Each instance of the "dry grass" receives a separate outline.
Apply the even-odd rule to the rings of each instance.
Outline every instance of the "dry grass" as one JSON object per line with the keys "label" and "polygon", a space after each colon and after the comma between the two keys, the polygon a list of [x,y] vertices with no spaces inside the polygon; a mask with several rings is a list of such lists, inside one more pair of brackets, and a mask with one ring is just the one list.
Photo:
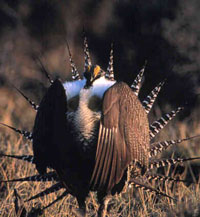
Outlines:
{"label": "dry grass", "polygon": [[[120,195],[113,197],[109,204],[109,216],[162,216],[200,216],[200,191],[199,184],[192,184],[188,186],[182,183],[178,183],[173,188],[170,183],[165,186],[166,192],[178,200],[174,201],[167,198],[154,196],[156,195],[152,193],[148,193],[135,189],[129,189],[129,191]],[[32,129],[35,114],[25,100],[12,89],[0,88],[0,115],[1,121],[10,125],[18,127]],[[0,183],[0,216],[15,216],[14,199],[13,192],[16,188],[23,201],[52,185],[51,182],[42,183],[24,182],[18,182],[14,183]],[[157,138],[157,140],[176,138],[182,138],[195,135],[200,134],[198,108],[196,108],[190,116],[182,122],[174,119]],[[32,153],[32,145],[21,137],[10,130],[2,127],[0,132],[0,151],[7,154],[14,154],[19,155]],[[17,160],[5,158],[0,158],[0,179],[4,180],[28,176],[37,173],[33,165]],[[72,196],[68,196],[63,199],[46,210],[43,216],[73,216],[70,211],[70,207],[77,207],[76,201]],[[199,138],[191,141],[175,146],[168,151],[168,156],[176,155],[193,157],[200,156]],[[24,204],[25,208],[29,211],[34,207],[42,207],[47,205],[54,200],[62,193],[62,189],[57,193],[53,193],[48,196],[28,202]],[[88,214],[94,217],[98,206],[94,192],[92,193],[87,201]],[[187,163],[185,173],[180,177],[184,178],[187,175],[192,177],[192,172],[191,168]],[[156,107],[153,113],[160,115],[160,110]],[[169,172],[169,168],[165,170],[166,175]],[[159,186],[155,182],[154,185]],[[168,107],[166,111],[170,110]]]}

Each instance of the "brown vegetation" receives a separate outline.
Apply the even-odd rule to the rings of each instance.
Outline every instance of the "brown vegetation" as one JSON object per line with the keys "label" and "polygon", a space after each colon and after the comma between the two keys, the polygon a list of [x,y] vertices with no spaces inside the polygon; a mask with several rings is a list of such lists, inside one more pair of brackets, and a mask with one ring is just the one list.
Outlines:
{"label": "brown vegetation", "polygon": [[[184,185],[182,182],[172,186],[170,183],[166,183],[165,190],[169,195],[174,197],[178,200],[175,201],[140,190],[134,189],[120,195],[115,196],[110,202],[109,211],[109,216],[200,216],[200,189],[199,184]],[[0,88],[0,97],[1,109],[0,113],[1,121],[20,128],[21,129],[27,127],[31,129],[35,115],[34,112],[23,98],[16,93],[14,89]],[[51,183],[38,183],[28,182],[18,183],[2,183],[0,187],[0,204],[1,216],[15,216],[14,197],[14,188],[24,201],[30,197],[51,186]],[[159,135],[155,140],[162,140],[174,138],[182,138],[200,134],[198,115],[197,107],[190,116],[183,121],[173,120]],[[19,155],[32,153],[31,143],[24,140],[21,136],[17,135],[8,129],[1,127],[1,140],[0,142],[1,152],[8,154],[14,154]],[[0,178],[4,180],[29,176],[37,173],[33,165],[17,160],[5,158],[0,158]],[[188,156],[193,157],[200,156],[199,139],[195,139],[175,146],[170,149],[165,156]],[[68,196],[46,210],[44,216],[72,216],[69,208],[78,206],[75,200],[72,196]],[[54,200],[63,192],[60,189],[59,193],[54,193],[39,199],[24,203],[25,208],[29,213],[35,207],[44,207]],[[193,177],[194,182],[199,183],[199,177],[193,169],[200,168],[193,162],[192,164],[188,163],[185,164],[186,168],[180,177],[183,178]],[[92,192],[87,201],[88,213],[91,215],[95,214],[98,205],[96,201],[95,194]],[[159,107],[155,107],[152,113],[160,116],[161,111]],[[169,174],[169,168],[166,167],[165,174]],[[162,190],[162,185],[159,186]]]}

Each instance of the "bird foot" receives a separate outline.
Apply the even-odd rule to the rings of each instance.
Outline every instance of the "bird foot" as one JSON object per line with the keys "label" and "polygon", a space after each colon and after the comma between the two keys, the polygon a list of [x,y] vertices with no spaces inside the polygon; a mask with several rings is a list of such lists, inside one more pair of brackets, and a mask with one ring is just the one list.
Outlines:
{"label": "bird foot", "polygon": [[72,210],[76,217],[87,217],[87,215],[85,211],[85,210],[78,208],[73,208]]}

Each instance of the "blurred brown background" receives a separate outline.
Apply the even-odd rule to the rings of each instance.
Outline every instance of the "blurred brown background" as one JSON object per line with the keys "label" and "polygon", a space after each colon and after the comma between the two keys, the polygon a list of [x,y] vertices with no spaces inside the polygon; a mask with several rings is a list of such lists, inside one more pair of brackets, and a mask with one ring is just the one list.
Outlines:
{"label": "blurred brown background", "polygon": [[199,72],[200,66],[199,60],[200,58],[200,2],[197,0],[186,1],[188,0],[154,0],[148,1],[142,0],[138,1],[126,0],[119,1],[103,0],[84,0],[80,1],[76,0],[63,1],[55,0],[42,0],[38,1],[30,0],[5,0],[0,2],[0,85],[6,85],[11,82],[26,92],[39,102],[43,91],[43,83],[47,84],[45,77],[40,71],[38,65],[34,60],[34,56],[39,57],[54,77],[59,76],[63,79],[70,78],[69,71],[70,73],[66,43],[67,38],[75,61],[81,72],[83,69],[83,53],[82,49],[83,45],[82,33],[84,28],[88,38],[89,46],[93,61],[106,69],[108,61],[110,47],[110,43],[114,41],[114,68],[117,80],[123,80],[131,84],[133,79],[146,60],[148,61],[145,77],[145,84],[142,92],[140,96],[142,98],[147,95],[152,88],[159,82],[167,78],[166,84],[159,98],[158,102],[161,106],[167,103],[174,106],[186,104],[188,109],[183,116],[187,116],[198,103],[198,99],[200,76]]}

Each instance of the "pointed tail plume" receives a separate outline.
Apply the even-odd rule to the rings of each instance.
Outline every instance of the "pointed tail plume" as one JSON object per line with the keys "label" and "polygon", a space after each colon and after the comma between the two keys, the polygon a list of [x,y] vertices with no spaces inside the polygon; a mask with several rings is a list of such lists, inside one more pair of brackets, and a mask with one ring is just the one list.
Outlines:
{"label": "pointed tail plume", "polygon": [[107,69],[107,71],[105,77],[110,80],[114,80],[114,76],[113,63],[113,43],[111,43],[110,58],[109,63]]}
{"label": "pointed tail plume", "polygon": [[35,182],[45,182],[54,181],[58,181],[58,178],[56,173],[54,172],[49,172],[49,173],[42,175],[36,175],[23,178],[16,179],[10,180],[0,180],[0,184],[2,182],[22,182],[26,181]]}
{"label": "pointed tail plume", "polygon": [[187,158],[181,159],[183,158],[168,159],[164,159],[159,161],[155,161],[151,162],[149,166],[149,170],[154,169],[156,169],[157,167],[157,169],[162,167],[175,165],[177,163],[182,163],[188,161],[196,160],[200,159],[200,157],[195,157],[197,158]]}
{"label": "pointed tail plume", "polygon": [[44,206],[42,210],[44,210],[48,208],[60,200],[66,196],[67,196],[68,192],[66,191],[64,192],[59,196],[58,195],[57,199],[52,202],[45,207]]}
{"label": "pointed tail plume", "polygon": [[190,140],[195,138],[200,137],[200,135],[198,135],[196,136],[190,137],[182,139],[171,140],[167,141],[158,142],[151,144],[150,153],[150,157],[156,156],[159,152],[160,153],[165,150],[170,146],[175,144],[182,143],[182,142]]}
{"label": "pointed tail plume", "polygon": [[89,70],[87,69],[90,68],[92,64],[91,61],[89,52],[87,39],[85,35],[84,38],[84,52],[85,66],[84,64],[85,71]]}
{"label": "pointed tail plume", "polygon": [[80,76],[78,71],[72,58],[72,56],[69,46],[68,41],[66,41],[67,45],[68,53],[69,53],[69,57],[71,68],[72,76],[72,80],[76,81],[74,80],[80,80]]}
{"label": "pointed tail plume", "polygon": [[35,56],[34,55],[35,62],[36,60],[39,64],[39,65],[41,72],[43,72],[47,78],[50,84],[54,83],[53,82],[53,80],[50,75],[46,68],[44,66],[42,62],[39,57]]}
{"label": "pointed tail plume", "polygon": [[25,155],[19,156],[15,155],[11,155],[1,154],[0,152],[0,157],[5,157],[17,159],[29,162],[30,163],[34,164],[34,156],[30,155]]}
{"label": "pointed tail plume", "polygon": [[147,114],[149,113],[157,97],[159,92],[160,92],[161,88],[164,84],[164,82],[160,82],[151,92],[142,103],[143,107],[144,107]]}
{"label": "pointed tail plume", "polygon": [[178,179],[180,178],[175,179],[171,177],[167,176],[159,175],[152,175],[146,174],[146,179],[147,177],[148,181],[162,181],[163,183],[170,182],[174,183],[175,182],[183,182],[188,183],[191,181],[186,180]]}
{"label": "pointed tail plume", "polygon": [[2,125],[9,128],[18,133],[22,135],[27,139],[31,140],[32,142],[33,136],[32,138],[32,133],[27,131],[21,130],[18,129],[3,123],[0,123],[0,125]]}
{"label": "pointed tail plume", "polygon": [[34,102],[24,94],[24,93],[14,86],[15,89],[27,100],[32,107],[33,108],[35,108],[33,109],[37,111],[39,108],[39,106],[35,104],[37,103]]}
{"label": "pointed tail plume", "polygon": [[145,63],[143,67],[140,71],[136,78],[135,79],[132,85],[131,86],[132,89],[137,96],[138,96],[141,85],[141,83],[145,69],[147,62],[146,60]]}
{"label": "pointed tail plume", "polygon": [[63,189],[63,187],[62,183],[57,183],[55,184],[49,188],[48,188],[41,192],[33,196],[24,202],[32,201],[31,200],[39,198],[54,192],[59,191],[62,187]]}
{"label": "pointed tail plume", "polygon": [[184,107],[179,107],[175,110],[171,111],[171,112],[164,115],[158,120],[152,123],[149,128],[150,128],[150,139],[154,138],[156,134],[158,134],[162,128],[163,129],[166,126],[171,119],[177,115],[177,113],[179,113],[183,108]]}
{"label": "pointed tail plume", "polygon": [[139,188],[147,192],[157,193],[155,194],[158,195],[159,195],[167,197],[174,200],[175,199],[170,196],[154,188],[151,188],[153,187],[147,185],[143,183],[141,183],[135,179],[131,179],[131,182],[130,180],[129,185],[133,185],[135,188]]}

